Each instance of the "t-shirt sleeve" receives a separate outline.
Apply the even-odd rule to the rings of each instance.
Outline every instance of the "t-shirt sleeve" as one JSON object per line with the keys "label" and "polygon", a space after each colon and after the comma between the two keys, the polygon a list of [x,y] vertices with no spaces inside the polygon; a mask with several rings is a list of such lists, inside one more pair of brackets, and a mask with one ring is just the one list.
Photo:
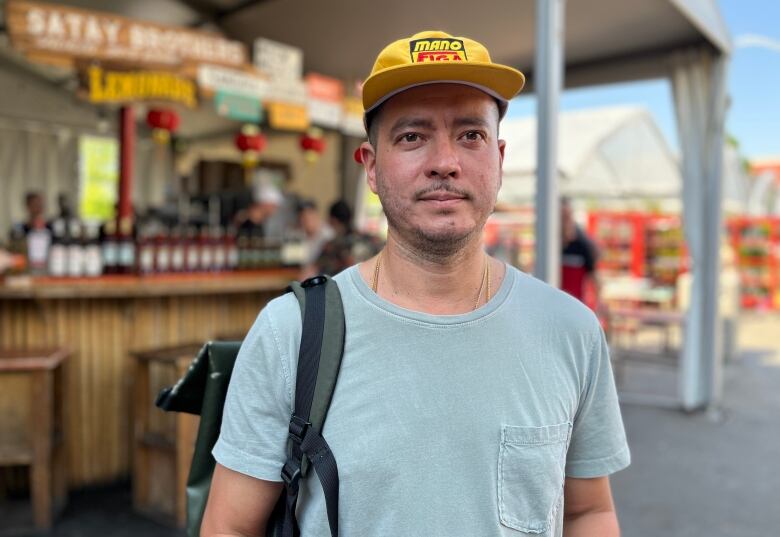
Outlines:
{"label": "t-shirt sleeve", "polygon": [[584,478],[605,476],[627,467],[630,463],[630,453],[626,438],[612,372],[606,338],[598,325],[589,358],[586,382],[575,417],[566,465],[566,476]]}
{"label": "t-shirt sleeve", "polygon": [[[260,314],[241,346],[231,377],[226,398],[220,436],[212,452],[217,462],[230,469],[259,479],[281,482],[280,471],[286,459],[286,446],[292,399],[289,352],[285,343],[290,338],[280,335],[270,308],[266,307]],[[278,300],[289,299],[297,305],[294,298],[289,295]]]}

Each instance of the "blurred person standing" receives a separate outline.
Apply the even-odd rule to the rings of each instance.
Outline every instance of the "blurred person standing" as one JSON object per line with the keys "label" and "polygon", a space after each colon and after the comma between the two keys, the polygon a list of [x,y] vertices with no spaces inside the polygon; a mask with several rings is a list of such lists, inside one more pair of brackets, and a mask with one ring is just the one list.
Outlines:
{"label": "blurred person standing", "polygon": [[[334,276],[343,301],[346,329],[342,365],[322,433],[337,462],[342,484],[337,492],[338,512],[313,477],[298,480],[300,465],[288,466],[287,441],[302,447],[318,436],[291,417],[302,326],[299,304],[291,293],[269,302],[245,339],[234,368],[225,406],[221,434],[212,452],[217,462],[200,535],[264,535],[269,516],[283,492],[282,469],[289,492],[303,491],[297,510],[301,537],[358,536],[495,537],[530,534],[551,537],[618,537],[619,530],[608,477],[630,462],[604,335],[594,314],[571,296],[486,255],[481,242],[485,222],[493,210],[501,184],[505,143],[497,134],[509,100],[521,90],[525,77],[513,68],[493,63],[485,46],[471,39],[430,30],[393,42],[381,51],[362,89],[368,140],[359,147],[369,186],[379,197],[388,220],[388,243],[377,255]],[[333,513],[339,528],[331,532],[328,516]],[[283,507],[294,510],[297,504],[282,496]],[[337,218],[349,234],[351,219]]]}
{"label": "blurred person standing", "polygon": [[335,234],[334,230],[328,223],[323,221],[318,210],[317,204],[312,200],[305,199],[300,201],[297,208],[298,218],[298,225],[303,234],[303,242],[306,253],[305,259],[302,266],[302,271],[299,279],[304,280],[317,274],[316,262],[319,258],[323,248],[326,243],[334,238]]}
{"label": "blurred person standing", "polygon": [[561,289],[579,300],[595,311],[599,303],[599,284],[596,272],[596,266],[598,255],[596,246],[574,219],[570,198],[562,197],[560,203],[562,248],[561,257]]}
{"label": "blurred person standing", "polygon": [[28,191],[25,196],[25,209],[27,214],[25,220],[17,223],[12,226],[9,238],[10,247],[13,253],[22,254],[26,256],[30,271],[35,274],[42,274],[46,272],[49,248],[51,244],[51,232],[45,216],[45,203],[42,193],[35,191]]}
{"label": "blurred person standing", "polygon": [[62,219],[63,221],[68,222],[75,217],[75,213],[72,207],[72,204],[69,197],[67,193],[62,192],[58,194],[57,199],[58,214],[56,218]]}
{"label": "blurred person standing", "polygon": [[353,213],[348,204],[343,200],[339,200],[331,205],[329,212],[329,223],[336,236],[331,240],[325,243],[320,254],[315,263],[316,267],[315,272],[330,275],[335,275],[347,268],[375,256],[382,249],[383,241],[378,237],[357,231],[353,226]]}
{"label": "blurred person standing", "polygon": [[26,218],[12,226],[12,233],[19,235],[26,236],[32,231],[46,229],[48,225],[45,214],[45,204],[43,196],[39,191],[30,191],[25,194],[25,204]]}
{"label": "blurred person standing", "polygon": [[240,235],[263,237],[272,237],[281,239],[284,233],[275,229],[269,222],[277,212],[283,203],[283,197],[279,190],[270,185],[262,185],[253,195],[252,201],[247,208],[236,213],[234,221]]}
{"label": "blurred person standing", "polygon": [[284,188],[277,187],[275,183],[270,180],[262,180],[257,191],[257,197],[265,207],[266,216],[265,227],[265,236],[272,239],[283,240],[297,227],[298,216],[297,211],[300,199],[298,195]]}

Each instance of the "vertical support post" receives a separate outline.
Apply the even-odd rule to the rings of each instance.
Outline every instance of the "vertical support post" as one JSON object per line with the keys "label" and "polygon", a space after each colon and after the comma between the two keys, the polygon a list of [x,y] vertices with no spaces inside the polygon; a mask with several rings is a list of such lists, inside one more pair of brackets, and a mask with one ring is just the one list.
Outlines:
{"label": "vertical support post", "polygon": [[119,140],[120,146],[119,183],[117,221],[118,223],[127,218],[132,219],[133,168],[135,152],[134,153],[136,130],[133,107],[130,105],[121,106],[119,113]]}
{"label": "vertical support post", "polygon": [[684,224],[692,261],[691,299],[688,311],[679,379],[679,392],[683,409],[692,410],[713,406],[719,402],[722,383],[721,363],[722,359],[719,275],[722,216],[721,208],[724,125],[727,104],[726,87],[727,57],[713,55],[709,50],[693,50],[673,58],[672,80],[683,158],[683,176]]}
{"label": "vertical support post", "polygon": [[534,72],[534,81],[537,97],[537,171],[534,272],[536,277],[556,287],[560,280],[560,209],[559,204],[557,152],[559,100],[563,82],[563,52],[565,0],[536,0],[536,54]]}

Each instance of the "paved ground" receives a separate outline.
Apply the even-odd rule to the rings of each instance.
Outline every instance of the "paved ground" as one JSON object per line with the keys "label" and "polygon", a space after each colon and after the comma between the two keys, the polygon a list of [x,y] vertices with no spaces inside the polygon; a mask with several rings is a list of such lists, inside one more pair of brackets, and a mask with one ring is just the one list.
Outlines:
{"label": "paved ground", "polygon": [[[754,315],[741,318],[739,333],[739,358],[726,368],[723,403],[719,412],[686,415],[678,411],[623,404],[623,413],[633,457],[633,466],[613,477],[613,487],[624,537],[656,537],[660,535],[680,537],[766,537],[780,535],[780,512],[777,502],[780,491],[780,316]],[[661,377],[656,371],[653,383]]]}
{"label": "paved ground", "polygon": [[[777,506],[780,492],[780,315],[750,315],[740,320],[739,357],[726,368],[724,398],[721,408],[713,413],[685,414],[675,410],[624,404],[623,412],[633,456],[633,466],[613,477],[613,487],[624,537],[773,537],[780,534],[780,510]],[[72,493],[68,507],[50,535],[54,537],[183,537],[183,533],[173,531],[131,512],[129,487],[125,485],[104,489]],[[633,368],[625,380],[650,392],[673,394],[676,381],[673,370],[660,366],[648,368]],[[20,530],[9,532],[12,518],[0,503],[0,535],[31,537],[31,533]],[[14,523],[24,518],[25,513],[14,510]]]}

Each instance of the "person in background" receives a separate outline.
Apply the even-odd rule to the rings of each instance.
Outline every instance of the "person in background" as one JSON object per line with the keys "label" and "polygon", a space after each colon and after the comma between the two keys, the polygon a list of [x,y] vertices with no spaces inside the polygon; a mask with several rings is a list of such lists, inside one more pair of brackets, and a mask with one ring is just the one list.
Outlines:
{"label": "person in background", "polygon": [[57,196],[58,214],[58,218],[68,222],[75,216],[69,196],[66,193],[62,192]]}
{"label": "person in background", "polygon": [[595,245],[574,219],[570,199],[563,197],[560,202],[561,224],[561,289],[568,293],[595,310],[599,302],[599,287],[596,275],[597,249]]}
{"label": "person in background", "polygon": [[10,249],[13,254],[21,254],[26,257],[30,271],[35,274],[45,273],[48,256],[48,252],[51,241],[51,232],[45,217],[45,205],[43,195],[37,191],[28,191],[25,196],[26,219],[13,225],[9,237]]}
{"label": "person in background", "polygon": [[298,225],[304,236],[304,241],[306,252],[306,258],[303,265],[300,277],[301,281],[316,275],[316,263],[325,244],[336,236],[332,227],[321,218],[317,205],[313,200],[305,199],[299,202],[297,209]]}
{"label": "person in background", "polygon": [[269,181],[263,181],[257,191],[257,197],[264,206],[266,211],[265,230],[265,237],[282,240],[293,230],[297,227],[298,219],[298,207],[300,200],[298,195],[279,187]]}
{"label": "person in background", "polygon": [[356,231],[353,227],[352,220],[352,210],[344,200],[338,200],[329,209],[329,222],[334,231],[336,236],[325,244],[316,262],[316,272],[332,276],[353,265],[374,257],[383,248],[383,241],[377,237]]}
{"label": "person in background", "polygon": [[45,204],[43,196],[39,191],[30,191],[25,194],[25,207],[27,215],[24,221],[14,224],[12,228],[12,236],[22,236],[26,237],[32,230],[41,230],[47,228],[47,222],[45,216]]}
{"label": "person in background", "polygon": [[271,229],[274,226],[269,226],[269,221],[278,210],[282,203],[283,199],[281,194],[276,188],[269,185],[264,185],[255,192],[252,203],[245,209],[238,212],[235,216],[234,221],[240,235],[267,237],[281,238],[284,234],[278,234]]}

